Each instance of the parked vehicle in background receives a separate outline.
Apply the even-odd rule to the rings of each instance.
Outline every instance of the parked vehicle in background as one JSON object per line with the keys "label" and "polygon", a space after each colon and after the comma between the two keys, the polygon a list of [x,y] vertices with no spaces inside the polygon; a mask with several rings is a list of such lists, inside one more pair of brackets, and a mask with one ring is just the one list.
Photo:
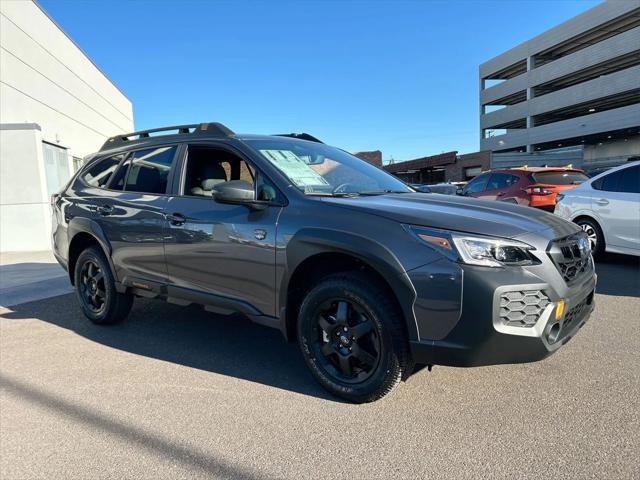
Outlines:
{"label": "parked vehicle in background", "polygon": [[588,179],[582,170],[570,168],[554,167],[524,167],[520,168],[494,170],[481,174],[468,183],[462,191],[462,195],[488,200],[495,200],[519,204],[553,211],[558,193],[575,187]]}
{"label": "parked vehicle in background", "polygon": [[565,219],[574,221],[586,232],[590,240],[594,255],[605,251],[640,256],[640,161],[635,161],[606,171],[573,189],[559,194],[555,213]]}
{"label": "parked vehicle in background", "polygon": [[[396,178],[365,161],[307,135],[241,135],[216,122],[143,131],[112,137],[52,200],[53,247],[57,260],[67,269],[83,314],[95,324],[113,324],[126,318],[135,296],[166,300],[180,305],[197,304],[220,314],[239,312],[258,323],[278,329],[288,341],[297,341],[310,372],[326,390],[353,402],[373,401],[389,393],[401,380],[430,365],[471,366],[538,361],[554,353],[579,331],[594,308],[595,273],[587,237],[576,225],[544,212],[511,205],[493,205],[462,197],[418,193]],[[568,247],[575,254],[568,258],[562,252]]]}
{"label": "parked vehicle in background", "polygon": [[458,195],[463,190],[458,185],[451,183],[440,183],[438,184],[426,185],[432,193],[436,193],[450,195]]}
{"label": "parked vehicle in background", "polygon": [[601,167],[599,168],[592,169],[584,172],[590,178],[592,178],[611,169],[613,167]]}
{"label": "parked vehicle in background", "polygon": [[431,193],[432,191],[429,186],[422,184],[410,184],[411,187],[418,192],[423,193]]}

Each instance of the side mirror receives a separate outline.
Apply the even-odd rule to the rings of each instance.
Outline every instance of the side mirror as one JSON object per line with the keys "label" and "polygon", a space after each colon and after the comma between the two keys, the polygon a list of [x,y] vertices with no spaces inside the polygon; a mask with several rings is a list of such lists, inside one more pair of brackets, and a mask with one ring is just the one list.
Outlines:
{"label": "side mirror", "polygon": [[231,181],[223,182],[215,186],[213,190],[213,197],[216,201],[221,203],[242,204],[250,204],[256,201],[254,188],[250,183],[244,180],[233,180]]}

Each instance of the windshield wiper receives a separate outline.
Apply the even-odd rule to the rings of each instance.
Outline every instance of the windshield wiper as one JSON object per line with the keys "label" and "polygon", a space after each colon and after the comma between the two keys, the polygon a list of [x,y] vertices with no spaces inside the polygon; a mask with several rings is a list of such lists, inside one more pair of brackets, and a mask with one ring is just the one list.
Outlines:
{"label": "windshield wiper", "polygon": [[389,194],[396,194],[413,193],[409,191],[404,191],[388,189],[383,190],[373,190],[369,191],[349,192],[308,192],[304,195],[315,196],[340,197],[374,196]]}
{"label": "windshield wiper", "polygon": [[357,192],[361,195],[367,196],[371,196],[389,194],[394,193],[392,194],[396,194],[413,193],[409,191],[403,191],[388,189],[384,189],[386,190],[365,191]]}
{"label": "windshield wiper", "polygon": [[317,196],[338,197],[355,197],[360,195],[360,192],[307,192],[309,193],[305,193],[305,195],[312,196]]}

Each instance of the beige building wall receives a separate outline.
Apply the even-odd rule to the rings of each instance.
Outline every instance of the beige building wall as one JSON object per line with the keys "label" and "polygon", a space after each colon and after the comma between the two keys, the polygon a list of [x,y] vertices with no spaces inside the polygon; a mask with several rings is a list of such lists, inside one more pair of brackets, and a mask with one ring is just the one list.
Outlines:
{"label": "beige building wall", "polygon": [[132,103],[100,70],[49,16],[35,3],[29,0],[19,1],[0,1],[0,159],[1,164],[0,195],[0,251],[16,251],[49,249],[49,195],[65,184],[77,165],[78,159],[97,150],[107,138],[116,134],[134,130]]}

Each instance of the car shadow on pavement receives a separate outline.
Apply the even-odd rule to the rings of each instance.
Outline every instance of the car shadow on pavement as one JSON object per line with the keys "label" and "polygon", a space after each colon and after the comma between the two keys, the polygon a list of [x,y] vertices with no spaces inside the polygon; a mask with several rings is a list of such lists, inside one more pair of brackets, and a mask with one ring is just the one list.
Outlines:
{"label": "car shadow on pavement", "polygon": [[241,315],[220,316],[212,314],[196,306],[180,307],[157,300],[136,299],[130,316],[119,325],[103,326],[94,325],[83,316],[74,295],[71,294],[10,307],[1,317],[12,320],[37,319],[71,330],[88,339],[113,348],[190,367],[247,380],[303,394],[339,402],[337,398],[330,395],[316,383],[307,368],[297,346],[286,342],[279,331],[256,324]]}
{"label": "car shadow on pavement", "polygon": [[640,258],[632,256],[616,254],[606,254],[596,260],[595,265],[596,271],[598,275],[598,281],[596,289],[596,293],[606,295],[640,298]]}

